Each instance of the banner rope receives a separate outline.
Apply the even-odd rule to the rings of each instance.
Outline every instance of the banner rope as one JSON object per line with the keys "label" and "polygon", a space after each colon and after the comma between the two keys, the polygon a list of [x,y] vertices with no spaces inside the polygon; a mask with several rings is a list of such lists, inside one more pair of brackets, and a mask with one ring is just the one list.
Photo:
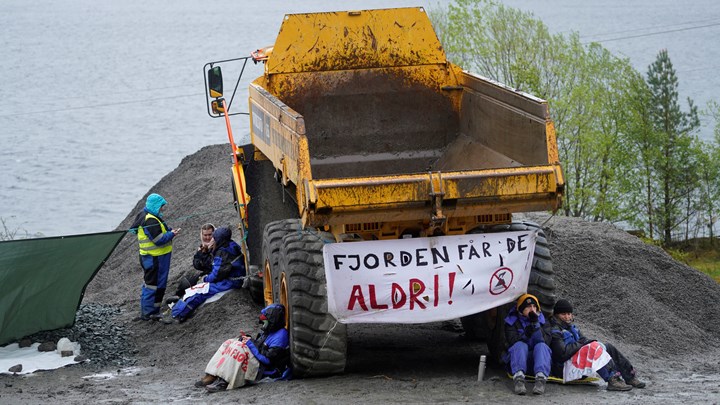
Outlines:
{"label": "banner rope", "polygon": [[[239,206],[240,207],[244,206],[244,204],[233,202],[228,205],[221,208],[208,211],[193,213],[184,216],[174,217],[168,218],[167,221],[180,222],[184,222],[190,219],[230,209],[230,206],[237,211]],[[133,233],[137,233],[137,228],[130,228],[126,231]],[[166,218],[160,218],[164,221],[166,221]],[[160,226],[159,225],[151,225],[154,226]]]}

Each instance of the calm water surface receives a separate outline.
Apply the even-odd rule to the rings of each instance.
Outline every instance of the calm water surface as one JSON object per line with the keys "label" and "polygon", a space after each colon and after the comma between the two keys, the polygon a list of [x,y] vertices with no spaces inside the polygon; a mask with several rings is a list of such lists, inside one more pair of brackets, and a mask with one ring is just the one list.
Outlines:
{"label": "calm water surface", "polygon": [[[108,231],[116,227],[148,189],[179,164],[182,158],[206,145],[226,142],[224,122],[207,117],[202,80],[202,66],[208,61],[244,56],[255,48],[272,44],[285,13],[408,6],[437,7],[437,1],[361,1],[245,2],[222,0],[211,3],[186,0],[152,1],[131,0],[102,2],[79,0],[70,2],[5,0],[0,3],[0,74],[3,78],[0,97],[0,216],[12,230],[17,228],[46,236]],[[575,1],[507,0],[507,4],[534,12],[556,32],[578,30],[586,41],[599,40],[612,51],[628,56],[636,67],[644,72],[660,49],[667,48],[680,76],[682,97],[691,96],[701,106],[714,97],[720,85],[714,72],[720,68],[720,51],[711,38],[717,38],[720,25],[720,4],[705,0],[692,2],[651,1]],[[247,141],[247,117],[237,116],[233,123],[238,144]],[[247,80],[262,74],[261,65],[250,65]]]}

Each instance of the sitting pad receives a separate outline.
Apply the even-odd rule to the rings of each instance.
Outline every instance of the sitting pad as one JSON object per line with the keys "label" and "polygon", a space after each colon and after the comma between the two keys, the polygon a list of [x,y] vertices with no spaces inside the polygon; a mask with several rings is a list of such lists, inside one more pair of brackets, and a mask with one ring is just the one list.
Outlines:
{"label": "sitting pad", "polygon": [[[585,377],[580,379],[567,382],[564,382],[562,378],[554,376],[549,376],[547,380],[548,382],[567,385],[594,385],[602,379],[595,377]],[[526,375],[525,380],[529,382],[533,382],[536,378],[532,375]],[[513,379],[513,374],[507,373],[507,378]]]}

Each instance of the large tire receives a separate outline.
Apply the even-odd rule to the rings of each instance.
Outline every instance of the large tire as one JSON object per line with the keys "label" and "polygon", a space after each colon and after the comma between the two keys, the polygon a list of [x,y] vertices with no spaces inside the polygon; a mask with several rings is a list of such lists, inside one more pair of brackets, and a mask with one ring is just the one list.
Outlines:
{"label": "large tire", "polygon": [[[245,158],[243,162],[247,192],[251,196],[248,205],[248,214],[247,245],[250,265],[253,271],[249,271],[249,289],[252,300],[261,305],[274,302],[272,288],[266,290],[266,279],[264,273],[260,277],[256,271],[263,272],[266,263],[265,244],[267,239],[265,233],[267,224],[289,218],[298,218],[298,208],[293,199],[291,190],[285,189],[275,178],[275,168],[270,160],[254,160],[254,144],[242,145]],[[231,182],[233,189],[233,196],[236,196],[234,182]],[[282,235],[270,239],[281,241]],[[273,280],[267,280],[267,285],[272,286]],[[277,252],[277,246],[274,246],[270,251]],[[273,265],[278,261],[274,258]]]}
{"label": "large tire", "polygon": [[[528,221],[519,221],[508,224],[474,229],[468,233],[490,233],[534,230],[538,230],[538,235],[536,243],[528,286],[528,293],[535,295],[538,299],[542,310],[546,317],[550,316],[556,300],[554,273],[550,251],[545,233],[539,225]],[[468,336],[481,340],[487,343],[491,363],[501,364],[501,356],[505,349],[504,318],[514,303],[510,303],[500,307],[461,318],[461,322]]]}
{"label": "large tire", "polygon": [[347,357],[347,332],[346,325],[340,323],[328,313],[326,281],[322,250],[325,243],[333,240],[315,231],[305,230],[301,232],[293,232],[284,236],[282,242],[281,267],[283,272],[280,282],[281,294],[280,301],[286,301],[288,316],[288,328],[290,335],[291,360],[293,368],[293,375],[299,377],[311,377],[342,373],[345,369]]}
{"label": "large tire", "polygon": [[264,291],[264,278],[260,276],[256,273],[252,274],[248,274],[248,289],[251,297],[253,301],[257,304],[261,305],[265,304]]}
{"label": "large tire", "polygon": [[280,276],[282,272],[280,265],[280,249],[283,243],[283,237],[292,232],[299,232],[301,227],[300,220],[296,219],[285,219],[268,223],[265,227],[263,232],[262,253],[264,303],[268,305],[274,302],[280,302],[279,292],[280,284]]}

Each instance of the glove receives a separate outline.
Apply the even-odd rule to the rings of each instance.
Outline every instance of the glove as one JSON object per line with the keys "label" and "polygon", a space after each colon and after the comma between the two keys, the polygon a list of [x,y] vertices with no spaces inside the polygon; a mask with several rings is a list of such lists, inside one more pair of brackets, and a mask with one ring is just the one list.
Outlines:
{"label": "glove", "polygon": [[534,324],[538,322],[539,318],[538,314],[534,312],[529,312],[528,317],[529,321]]}

